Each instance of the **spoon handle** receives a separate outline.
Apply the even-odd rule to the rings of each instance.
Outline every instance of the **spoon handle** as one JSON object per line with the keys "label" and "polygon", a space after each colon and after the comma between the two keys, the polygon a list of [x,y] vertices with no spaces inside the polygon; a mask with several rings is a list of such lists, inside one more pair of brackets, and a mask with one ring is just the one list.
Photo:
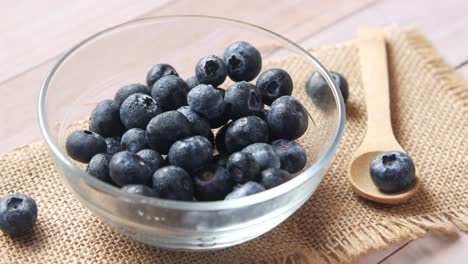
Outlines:
{"label": "spoon handle", "polygon": [[388,69],[387,62],[387,56],[384,36],[382,31],[377,29],[364,29],[359,31],[358,35],[359,43],[359,52],[362,75],[363,85],[365,92],[365,99],[367,107],[367,128],[366,137],[367,143],[372,143],[378,145],[383,145],[392,144],[396,142],[392,129],[391,118]]}

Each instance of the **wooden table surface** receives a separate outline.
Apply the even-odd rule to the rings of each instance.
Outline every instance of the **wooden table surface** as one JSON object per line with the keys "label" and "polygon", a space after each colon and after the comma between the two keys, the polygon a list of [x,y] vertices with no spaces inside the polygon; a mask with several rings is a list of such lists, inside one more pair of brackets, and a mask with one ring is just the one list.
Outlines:
{"label": "wooden table surface", "polygon": [[[242,20],[257,24],[281,34],[307,48],[329,45],[354,38],[358,28],[364,26],[398,25],[402,27],[414,27],[425,33],[439,51],[453,67],[468,80],[468,0],[462,0],[323,0],[284,0],[280,1],[260,0],[239,1],[141,0],[137,1],[129,0],[69,0],[46,0],[38,1],[18,0],[14,1],[3,1],[0,11],[0,111],[0,153],[8,152],[19,146],[41,140],[36,113],[37,99],[41,82],[50,68],[65,51],[82,39],[107,27],[137,18],[175,14],[196,14],[228,17]],[[397,244],[387,250],[372,253],[359,259],[357,263],[465,263],[468,258],[468,235],[446,236],[432,233],[421,239]]]}

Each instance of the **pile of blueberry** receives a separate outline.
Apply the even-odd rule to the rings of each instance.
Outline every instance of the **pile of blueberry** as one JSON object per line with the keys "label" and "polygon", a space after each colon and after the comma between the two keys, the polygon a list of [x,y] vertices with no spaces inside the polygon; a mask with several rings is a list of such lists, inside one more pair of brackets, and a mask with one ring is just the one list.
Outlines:
{"label": "pile of blueberry", "polygon": [[[257,193],[284,183],[306,166],[307,158],[304,148],[294,140],[304,135],[308,125],[308,114],[300,102],[292,96],[293,82],[287,71],[276,68],[269,69],[260,74],[262,63],[261,53],[247,42],[241,41],[232,44],[225,50],[223,58],[211,54],[199,60],[195,68],[196,75],[186,80],[181,79],[175,69],[167,64],[158,64],[151,68],[146,77],[146,84],[129,84],[119,89],[112,100],[104,100],[96,105],[89,122],[89,130],[80,130],[72,132],[67,139],[66,150],[70,157],[82,163],[88,163],[87,172],[98,179],[120,187],[127,192],[173,200],[200,201],[229,200]],[[235,82],[225,90],[219,87],[228,77]],[[258,77],[255,84],[248,83]],[[215,136],[212,129],[218,129]]]}

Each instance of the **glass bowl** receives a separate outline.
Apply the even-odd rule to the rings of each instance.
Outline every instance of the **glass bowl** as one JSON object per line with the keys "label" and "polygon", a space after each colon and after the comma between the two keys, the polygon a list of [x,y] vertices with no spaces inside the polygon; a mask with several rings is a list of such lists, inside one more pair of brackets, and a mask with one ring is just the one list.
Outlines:
{"label": "glass bowl", "polygon": [[[133,21],[110,28],[85,39],[66,53],[49,72],[42,85],[38,106],[40,127],[57,169],[67,186],[83,204],[104,221],[123,234],[130,236],[144,243],[168,249],[200,251],[229,247],[252,239],[270,230],[285,220],[307,201],[320,184],[337,149],[345,125],[345,112],[343,100],[326,69],[305,50],[283,37],[260,27],[238,21],[214,17],[194,16],[168,16]],[[294,82],[293,95],[301,101],[308,111],[310,117],[308,130],[298,141],[304,145],[308,156],[307,166],[291,180],[279,186],[263,192],[236,200],[208,202],[182,202],[132,195],[92,177],[83,170],[84,166],[71,160],[64,149],[66,138],[73,128],[85,126],[85,122],[76,122],[87,119],[98,101],[112,97],[119,87],[129,83],[145,83],[146,72],[156,63],[168,63],[174,66],[183,79],[193,76],[196,62],[205,55],[214,54],[221,56],[228,45],[239,40],[247,41],[259,49],[263,58],[263,68],[280,67],[289,72]],[[318,104],[305,94],[305,82],[312,71],[318,71],[330,86],[322,93]],[[221,87],[227,88],[227,80]]]}

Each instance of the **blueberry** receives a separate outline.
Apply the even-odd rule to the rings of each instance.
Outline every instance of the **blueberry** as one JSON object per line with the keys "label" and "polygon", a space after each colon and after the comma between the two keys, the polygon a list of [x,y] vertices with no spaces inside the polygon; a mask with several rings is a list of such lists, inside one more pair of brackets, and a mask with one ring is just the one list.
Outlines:
{"label": "blueberry", "polygon": [[234,81],[251,81],[259,74],[262,67],[262,60],[260,52],[254,47],[250,44],[244,41],[240,41],[231,44],[224,52],[224,60],[226,64],[229,77]]}
{"label": "blueberry", "polygon": [[170,148],[168,156],[170,164],[176,166],[180,167],[189,172],[193,171],[202,167],[213,161],[212,160],[213,152],[213,148],[210,142],[205,137],[201,136],[194,136],[175,142]]}
{"label": "blueberry", "polygon": [[140,156],[132,152],[127,151],[123,151],[113,155],[109,163],[109,174],[111,178],[117,185],[122,186],[130,184],[140,184],[147,185],[151,184],[151,169]]}
{"label": "blueberry", "polygon": [[250,181],[237,188],[226,196],[224,200],[232,200],[240,198],[264,191],[266,190],[263,186],[256,182]]}
{"label": "blueberry", "polygon": [[271,106],[267,117],[267,121],[270,133],[272,138],[293,140],[298,138],[306,132],[308,125],[308,113],[298,100],[291,96],[283,96],[274,101]]}
{"label": "blueberry", "polygon": [[153,84],[151,91],[151,95],[161,107],[163,111],[174,110],[182,106],[187,105],[187,93],[189,89],[185,81],[177,76],[173,75],[169,75],[161,78]]}
{"label": "blueberry", "polygon": [[147,74],[146,79],[147,86],[151,88],[154,84],[157,81],[161,78],[168,75],[173,75],[178,76],[178,74],[174,68],[170,65],[166,64],[155,64],[150,70]]}
{"label": "blueberry", "polygon": [[170,165],[169,164],[169,157],[166,155],[165,159],[164,157],[164,162],[162,167]]}
{"label": "blueberry", "polygon": [[210,127],[213,129],[219,128],[229,122],[230,118],[231,119],[227,110],[227,108],[222,115],[216,118],[210,120]]}
{"label": "blueberry", "polygon": [[[211,128],[218,128],[226,124],[230,119],[229,112],[227,108],[228,107],[226,107],[223,113],[218,117],[214,118],[210,120],[209,119]],[[215,88],[220,94],[223,98],[224,100],[225,90],[221,88],[220,88]]]}
{"label": "blueberry", "polygon": [[149,148],[148,143],[146,138],[146,134],[145,130],[138,128],[133,128],[131,129],[130,129],[122,135],[121,142],[121,146],[122,150],[127,150],[135,153],[143,149]]}
{"label": "blueberry", "polygon": [[255,86],[249,83],[242,81],[233,84],[226,90],[224,100],[226,103],[229,113],[230,117],[234,120],[244,116],[255,115],[262,110],[264,106],[260,98],[260,94]]}
{"label": "blueberry", "polygon": [[135,128],[140,128],[144,129],[150,120],[154,117],[162,112],[161,108],[155,100],[151,96],[144,94],[138,93],[129,96],[122,104],[120,110],[120,118],[122,122],[128,129]]}
{"label": "blueberry", "polygon": [[228,155],[224,154],[217,154],[213,156],[213,160],[214,164],[215,164],[222,167],[226,167],[227,161],[229,157]]}
{"label": "blueberry", "polygon": [[126,185],[121,188],[124,191],[128,193],[133,194],[145,196],[154,197],[159,197],[158,193],[156,191],[149,187],[145,185],[137,184],[129,184],[131,185]]}
{"label": "blueberry", "polygon": [[201,59],[200,59],[196,65],[196,69],[195,70],[197,79],[204,84],[210,84],[216,86],[222,84],[225,80],[227,76],[227,71],[225,63],[222,59],[214,55],[209,55]]}
{"label": "blueberry", "polygon": [[210,124],[209,120],[199,114],[191,109],[189,106],[183,106],[176,110],[178,111],[184,115],[190,123],[192,127],[192,131],[194,135],[200,135],[205,137],[211,142],[213,142],[214,138],[213,132],[211,130]]}
{"label": "blueberry", "polygon": [[223,88],[215,87],[215,89],[219,92],[223,99],[225,96],[225,90]]}
{"label": "blueberry", "polygon": [[200,84],[200,82],[197,78],[196,76],[193,76],[185,80],[186,83],[189,91]]}
{"label": "blueberry", "polygon": [[117,103],[120,106],[123,102],[126,99],[131,95],[137,93],[141,93],[149,95],[151,93],[150,92],[147,86],[146,86],[142,84],[136,83],[134,84],[129,84],[122,87],[117,91],[114,97],[114,99]]}
{"label": "blueberry", "polygon": [[261,95],[261,98],[264,104],[271,105],[273,101],[282,96],[288,95],[292,95],[293,86],[293,82],[289,74],[285,71],[277,68],[273,68],[266,71],[261,74],[256,81],[256,85]]}
{"label": "blueberry", "polygon": [[23,194],[10,194],[4,196],[0,198],[0,230],[7,234],[11,236],[17,236],[26,234],[32,232],[34,226],[37,219],[37,215],[38,211],[36,203],[32,198]]}
{"label": "blueberry", "polygon": [[195,196],[197,200],[204,201],[210,201],[223,200],[225,196],[233,190],[233,182],[231,177],[226,169],[222,167],[217,165],[212,164],[196,171],[192,174],[194,185]]}
{"label": "blueberry", "polygon": [[65,147],[68,154],[71,158],[80,162],[85,163],[89,162],[93,156],[99,153],[105,153],[107,148],[105,140],[99,135],[93,132],[86,130],[79,130],[73,132],[68,136]]}
{"label": "blueberry", "polygon": [[213,119],[219,117],[224,113],[226,105],[221,95],[214,87],[210,85],[200,84],[194,88],[188,93],[187,98],[188,103],[193,110],[200,114],[209,119]]}
{"label": "blueberry", "polygon": [[227,151],[225,141],[225,137],[227,129],[230,125],[232,123],[228,123],[220,129],[218,131],[216,134],[215,141],[216,149],[217,149],[219,153],[227,153]]}
{"label": "blueberry", "polygon": [[115,136],[119,136],[124,132],[125,128],[120,119],[120,106],[113,100],[103,100],[97,104],[91,115],[89,123],[89,130],[94,132],[100,135],[106,137]]}
{"label": "blueberry", "polygon": [[163,167],[165,162],[163,157],[157,152],[155,150],[149,149],[144,149],[137,152],[137,155],[141,157],[146,163],[150,168],[152,172],[153,172],[162,167]]}
{"label": "blueberry", "polygon": [[221,127],[227,123],[228,123],[231,118],[229,117],[229,113],[226,107],[226,109],[222,115],[216,118],[210,120],[210,125],[212,129],[220,128]]}
{"label": "blueberry", "polygon": [[192,180],[187,172],[181,168],[176,166],[167,166],[157,170],[153,175],[153,188],[160,196],[162,198],[173,200],[192,201],[194,192]]}
{"label": "blueberry", "polygon": [[[331,90],[325,80],[319,72],[313,72],[309,78],[306,84],[306,92],[308,95],[316,105],[322,108],[327,108],[334,105],[334,101]],[[336,72],[329,72],[335,84],[340,90],[345,103],[349,95],[348,85],[346,79],[340,74]]]}
{"label": "blueberry", "polygon": [[267,116],[269,112],[269,109],[262,109],[261,111],[256,114],[256,116],[260,117],[261,119],[266,120]]}
{"label": "blueberry", "polygon": [[106,153],[110,155],[114,155],[116,153],[121,151],[121,144],[119,139],[114,137],[108,137],[110,138],[105,138],[107,149]]}
{"label": "blueberry", "polygon": [[243,149],[242,152],[252,153],[255,159],[259,165],[261,170],[264,170],[270,168],[280,168],[280,164],[281,165],[279,156],[275,151],[271,145],[264,143],[257,143],[250,145]]}
{"label": "blueberry", "polygon": [[257,179],[260,173],[260,167],[253,155],[253,154],[245,152],[236,152],[230,156],[227,162],[226,167],[229,173],[233,179],[236,183],[245,183],[249,181],[253,181]]}
{"label": "blueberry", "polygon": [[109,175],[109,163],[112,155],[101,153],[100,154],[96,154],[90,161],[87,167],[87,172],[92,176],[102,181],[106,182],[111,183],[112,181]]}
{"label": "blueberry", "polygon": [[235,121],[230,124],[226,131],[225,138],[225,142],[226,150],[230,153],[242,150],[245,147],[254,143],[267,143],[269,138],[268,133],[268,127],[266,122],[260,118],[256,116],[246,116],[248,117],[243,117]]}
{"label": "blueberry", "polygon": [[340,90],[344,100],[346,102],[349,96],[349,91],[348,84],[346,80],[340,73],[331,71],[330,73],[333,80]]}
{"label": "blueberry", "polygon": [[288,140],[281,139],[273,142],[271,144],[278,155],[279,155],[281,163],[281,169],[288,171],[290,173],[296,173],[303,169],[307,162],[307,156],[305,151],[303,147],[297,142]]}
{"label": "blueberry", "polygon": [[261,172],[261,179],[259,183],[266,189],[270,189],[279,185],[293,178],[291,174],[288,172],[284,170],[276,168],[270,168]]}
{"label": "blueberry", "polygon": [[376,186],[383,192],[388,193],[397,193],[411,186],[415,181],[415,167],[411,158],[405,153],[398,151],[389,151],[378,154],[370,163],[370,172],[371,178]]}
{"label": "blueberry", "polygon": [[157,116],[152,119],[148,124],[146,131],[147,138],[149,145],[159,153],[164,155],[167,154],[172,144],[177,141],[192,136],[192,131],[191,124],[183,114],[177,111],[168,111]]}

